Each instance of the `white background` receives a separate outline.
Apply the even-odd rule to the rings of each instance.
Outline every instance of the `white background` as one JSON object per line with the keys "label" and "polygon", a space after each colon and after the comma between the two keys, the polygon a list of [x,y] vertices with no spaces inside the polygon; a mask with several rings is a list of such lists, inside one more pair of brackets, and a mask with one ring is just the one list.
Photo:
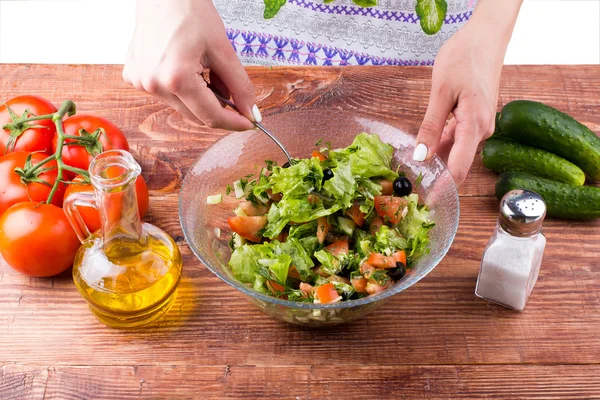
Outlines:
{"label": "white background", "polygon": [[[134,25],[135,0],[0,0],[0,63],[90,63],[123,64]],[[600,0],[525,0],[505,61],[509,64],[600,64]]]}

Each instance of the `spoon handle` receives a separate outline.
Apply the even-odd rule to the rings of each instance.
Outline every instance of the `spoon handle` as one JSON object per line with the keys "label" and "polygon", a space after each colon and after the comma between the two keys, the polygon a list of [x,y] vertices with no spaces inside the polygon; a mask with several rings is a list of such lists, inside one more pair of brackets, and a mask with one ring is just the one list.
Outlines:
{"label": "spoon handle", "polygon": [[[267,129],[259,122],[252,121],[256,127],[270,137],[278,146],[283,152],[287,158],[290,164],[292,164],[292,159],[290,155],[284,145]],[[233,102],[227,99],[222,96],[213,88],[209,85],[208,87],[212,90],[215,96],[221,101],[226,104],[241,115],[240,111],[237,108]]]}

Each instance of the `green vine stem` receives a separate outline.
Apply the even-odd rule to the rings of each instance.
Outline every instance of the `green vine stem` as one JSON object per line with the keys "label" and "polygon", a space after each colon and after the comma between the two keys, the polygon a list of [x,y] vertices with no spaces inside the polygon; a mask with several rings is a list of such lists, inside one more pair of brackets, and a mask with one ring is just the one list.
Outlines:
{"label": "green vine stem", "polygon": [[[24,179],[30,179],[47,163],[55,159],[57,166],[57,178],[45,203],[51,204],[53,198],[56,193],[61,182],[69,184],[62,179],[63,173],[66,170],[83,176],[85,180],[89,180],[89,172],[82,169],[69,166],[64,163],[62,159],[62,153],[64,145],[79,144],[83,144],[89,139],[78,136],[66,135],[63,128],[63,119],[66,115],[71,116],[76,113],[76,106],[71,100],[67,100],[62,103],[60,108],[56,113],[42,116],[37,116],[21,119],[17,122],[23,124],[31,121],[48,120],[52,120],[56,126],[57,142],[56,152],[42,161],[32,166],[24,171]],[[73,142],[65,143],[66,140],[70,140]]]}

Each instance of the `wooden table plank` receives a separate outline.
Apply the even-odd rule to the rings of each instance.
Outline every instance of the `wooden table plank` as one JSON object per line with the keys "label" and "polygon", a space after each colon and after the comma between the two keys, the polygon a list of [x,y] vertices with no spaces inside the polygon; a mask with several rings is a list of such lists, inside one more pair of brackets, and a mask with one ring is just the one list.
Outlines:
{"label": "wooden table plank", "polygon": [[589,379],[590,374],[600,374],[600,366],[558,366],[554,365],[528,366],[495,365],[487,366],[377,366],[339,367],[226,365],[216,366],[190,364],[186,365],[93,367],[85,366],[55,367],[25,366],[5,366],[0,369],[0,393],[4,393],[3,400],[58,398],[63,399],[118,399],[123,400],[144,398],[261,399],[351,399],[415,398],[438,399],[484,399],[495,398],[534,399],[588,399],[596,397],[600,390],[600,382]]}
{"label": "wooden table plank", "polygon": [[[91,316],[72,284],[69,274],[50,279],[32,279],[19,274],[0,263],[0,398],[42,398],[45,389],[47,398],[118,397],[191,398],[201,386],[207,398],[330,398],[346,392],[351,399],[366,393],[374,397],[479,398],[495,395],[523,398],[587,398],[600,396],[597,377],[600,354],[600,258],[600,223],[548,221],[545,228],[548,244],[540,277],[527,309],[519,314],[477,299],[473,293],[481,254],[495,223],[498,202],[492,197],[495,177],[476,160],[469,179],[461,189],[461,219],[457,237],[446,259],[422,282],[390,300],[381,310],[358,322],[328,331],[304,330],[284,325],[259,312],[201,265],[184,242],[177,217],[177,193],[186,172],[201,151],[225,134],[188,123],[160,102],[121,84],[119,66],[74,66],[0,65],[0,100],[20,94],[38,94],[57,102],[69,97],[77,103],[80,111],[108,117],[124,129],[151,189],[150,211],[145,219],[161,227],[178,240],[184,256],[184,276],[178,301],[171,313],[157,326],[138,332],[119,332],[104,327]],[[384,120],[415,134],[427,104],[431,70],[424,68],[249,69],[266,115],[307,107],[347,110]],[[537,99],[560,108],[600,133],[600,66],[569,67],[506,67],[502,80],[500,103],[521,98]]]}

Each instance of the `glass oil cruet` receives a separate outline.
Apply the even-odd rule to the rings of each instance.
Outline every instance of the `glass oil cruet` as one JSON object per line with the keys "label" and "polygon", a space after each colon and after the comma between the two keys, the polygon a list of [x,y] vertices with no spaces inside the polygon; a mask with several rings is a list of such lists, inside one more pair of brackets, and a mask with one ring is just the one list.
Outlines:
{"label": "glass oil cruet", "polygon": [[[175,301],[182,268],[181,254],[176,244],[170,236],[155,226],[141,221],[138,210],[135,183],[142,169],[128,151],[112,150],[99,154],[89,166],[90,179],[95,193],[78,192],[71,195],[64,200],[64,209],[82,244],[76,255],[73,267],[73,277],[77,288],[97,318],[106,325],[116,328],[134,328],[152,323],[166,313]],[[90,233],[78,211],[78,206],[93,207],[99,211],[102,229],[95,233]]]}

